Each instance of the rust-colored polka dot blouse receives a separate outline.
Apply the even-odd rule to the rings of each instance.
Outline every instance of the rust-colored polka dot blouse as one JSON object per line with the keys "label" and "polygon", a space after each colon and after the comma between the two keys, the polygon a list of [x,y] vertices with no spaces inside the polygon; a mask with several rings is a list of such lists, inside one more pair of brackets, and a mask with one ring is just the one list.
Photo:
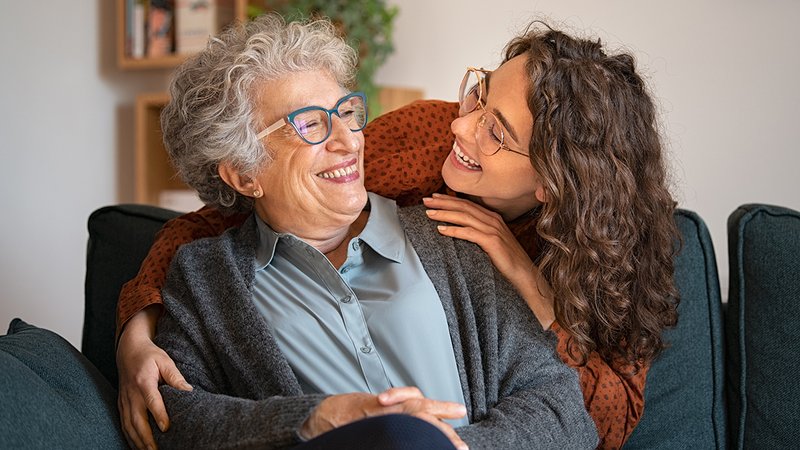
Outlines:
{"label": "rust-colored polka dot blouse", "polygon": [[[364,131],[366,143],[365,156],[366,190],[397,200],[400,205],[418,204],[423,197],[446,189],[440,174],[441,166],[453,143],[450,123],[457,116],[458,104],[439,101],[420,101],[384,115],[369,124]],[[601,440],[600,448],[609,449],[620,448],[640,419],[644,406],[643,394],[647,368],[632,376],[627,375],[624,365],[607,363],[594,352],[585,366],[577,367],[566,351],[567,333],[555,322],[551,328],[559,338],[558,351],[563,360],[578,370],[586,408],[596,423]],[[179,245],[199,238],[218,235],[228,228],[242,223],[247,215],[223,216],[216,209],[204,208],[169,221],[159,233],[137,276],[123,287],[119,300],[117,330],[121,328],[128,319],[146,306],[161,303],[160,291],[170,262]],[[533,253],[532,225],[531,221],[511,224],[512,230],[526,249]]]}

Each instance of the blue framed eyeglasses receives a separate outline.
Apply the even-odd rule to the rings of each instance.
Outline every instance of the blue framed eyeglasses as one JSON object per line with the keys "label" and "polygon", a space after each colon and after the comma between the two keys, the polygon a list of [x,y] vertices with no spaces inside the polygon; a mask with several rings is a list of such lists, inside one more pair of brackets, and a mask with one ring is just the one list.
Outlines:
{"label": "blue framed eyeglasses", "polygon": [[366,95],[362,92],[353,92],[341,98],[331,110],[316,106],[310,106],[299,109],[278,120],[257,135],[258,140],[288,124],[292,126],[296,133],[307,143],[313,145],[324,142],[330,135],[332,130],[332,114],[336,114],[349,129],[354,132],[360,131],[366,126],[367,118]]}

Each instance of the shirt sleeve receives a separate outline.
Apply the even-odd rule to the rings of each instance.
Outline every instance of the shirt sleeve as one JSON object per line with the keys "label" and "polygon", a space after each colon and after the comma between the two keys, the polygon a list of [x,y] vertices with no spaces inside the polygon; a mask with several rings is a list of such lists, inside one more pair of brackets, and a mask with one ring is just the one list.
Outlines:
{"label": "shirt sleeve", "polygon": [[365,186],[368,191],[396,200],[399,206],[408,206],[420,203],[423,197],[442,190],[444,185],[441,174],[442,163],[453,147],[454,136],[450,128],[451,122],[458,117],[458,103],[435,100],[424,100],[415,102],[374,119],[364,130],[365,140]]}
{"label": "shirt sleeve", "polygon": [[197,211],[180,216],[167,222],[157,235],[153,244],[144,260],[136,277],[125,284],[122,288],[117,306],[117,339],[124,324],[136,313],[148,306],[156,304],[162,305],[161,292],[170,263],[179,247],[184,244],[205,237],[218,236],[228,228],[242,223],[246,215],[239,215],[225,216],[214,208],[205,207]]}
{"label": "shirt sleeve", "polygon": [[563,361],[578,371],[585,406],[595,423],[600,437],[599,449],[617,449],[621,448],[640,420],[644,409],[644,389],[649,366],[644,366],[635,374],[630,374],[630,367],[625,363],[610,364],[603,360],[597,352],[591,353],[585,366],[578,366],[575,360],[570,357],[567,351],[568,333],[555,322],[551,328],[558,337],[558,352]]}

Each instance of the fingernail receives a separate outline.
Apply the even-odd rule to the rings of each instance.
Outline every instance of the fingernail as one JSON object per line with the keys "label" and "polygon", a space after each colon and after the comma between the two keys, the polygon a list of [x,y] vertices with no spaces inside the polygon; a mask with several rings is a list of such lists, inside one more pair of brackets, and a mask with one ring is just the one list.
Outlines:
{"label": "fingernail", "polygon": [[465,444],[459,444],[457,447],[458,450],[469,450],[469,447]]}
{"label": "fingernail", "polygon": [[426,214],[429,216],[434,216],[439,211],[435,210],[426,210]]}
{"label": "fingernail", "polygon": [[439,231],[443,231],[447,229],[447,226],[443,225],[438,225],[437,228]]}
{"label": "fingernail", "polygon": [[189,384],[186,382],[184,382],[183,385],[184,389],[189,390],[187,391],[192,391],[193,389],[193,387]]}
{"label": "fingernail", "polygon": [[162,422],[158,422],[158,426],[161,431],[161,432],[165,432],[167,427],[167,425],[165,422],[161,421]]}
{"label": "fingernail", "polygon": [[424,203],[425,202],[432,200],[432,198],[430,197],[425,197],[422,199]]}
{"label": "fingernail", "polygon": [[440,197],[443,195],[438,193],[433,193],[432,196],[435,197]]}

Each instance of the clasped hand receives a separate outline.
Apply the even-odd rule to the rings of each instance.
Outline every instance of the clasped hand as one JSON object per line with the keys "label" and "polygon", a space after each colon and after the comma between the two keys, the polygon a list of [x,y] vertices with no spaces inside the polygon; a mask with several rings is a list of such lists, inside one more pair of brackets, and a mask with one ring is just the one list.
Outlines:
{"label": "clasped hand", "polygon": [[424,397],[417,387],[401,387],[390,389],[377,395],[362,393],[354,393],[334,395],[326,398],[317,406],[302,426],[300,433],[303,438],[311,439],[324,433],[352,422],[369,417],[390,414],[407,414],[426,421],[434,425],[448,437],[457,449],[464,450],[468,448],[455,431],[444,419],[458,419],[466,416],[466,407],[460,403],[432,400]]}
{"label": "clasped hand", "polygon": [[119,340],[117,352],[117,362],[119,377],[119,387],[118,404],[123,430],[131,447],[139,449],[157,449],[148,420],[148,410],[152,413],[155,420],[161,430],[166,431],[169,427],[169,420],[163,400],[157,386],[161,380],[178,390],[192,390],[191,386],[186,382],[173,361],[166,353],[152,342],[152,329],[159,311],[150,307],[134,315],[126,326]]}

